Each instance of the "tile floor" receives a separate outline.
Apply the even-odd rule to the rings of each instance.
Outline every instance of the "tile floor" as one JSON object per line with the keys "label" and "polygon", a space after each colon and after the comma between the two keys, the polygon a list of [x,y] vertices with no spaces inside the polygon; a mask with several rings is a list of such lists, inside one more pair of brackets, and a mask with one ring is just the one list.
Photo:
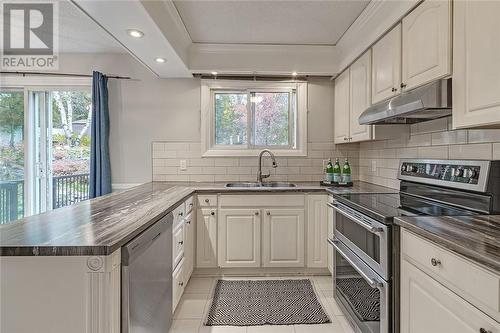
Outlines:
{"label": "tile floor", "polygon": [[264,278],[250,277],[225,277],[224,279],[244,280],[247,279],[284,279],[299,278],[297,279],[309,278],[313,283],[319,299],[332,322],[327,324],[278,326],[274,325],[237,327],[233,326],[204,326],[203,322],[207,314],[211,301],[211,294],[217,279],[213,278],[191,278],[179,303],[174,314],[174,318],[170,333],[354,333],[342,313],[333,297],[333,284],[330,276],[320,276],[308,277],[300,276],[288,277],[268,277]]}

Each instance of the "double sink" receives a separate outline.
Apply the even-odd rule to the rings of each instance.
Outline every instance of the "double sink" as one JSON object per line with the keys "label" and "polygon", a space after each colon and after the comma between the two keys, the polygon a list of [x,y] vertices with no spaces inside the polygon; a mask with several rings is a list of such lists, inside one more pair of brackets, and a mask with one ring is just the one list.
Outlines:
{"label": "double sink", "polygon": [[284,182],[261,182],[263,183],[255,182],[241,182],[237,183],[229,183],[224,186],[227,188],[281,188],[285,187],[288,188],[292,187],[296,187],[296,184]]}

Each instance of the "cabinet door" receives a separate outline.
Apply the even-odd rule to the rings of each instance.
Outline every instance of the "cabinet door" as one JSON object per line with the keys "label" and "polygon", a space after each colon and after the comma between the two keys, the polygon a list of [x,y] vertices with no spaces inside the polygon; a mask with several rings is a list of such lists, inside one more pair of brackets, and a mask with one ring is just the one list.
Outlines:
{"label": "cabinet door", "polygon": [[348,69],[341,74],[336,78],[335,83],[335,91],[334,114],[334,142],[338,144],[348,142],[349,136],[349,119],[350,109],[349,102],[350,104],[349,91],[350,87],[349,84],[350,74],[350,70]]}
{"label": "cabinet door", "polygon": [[350,142],[356,142],[370,140],[372,139],[372,125],[359,125],[359,117],[371,104],[371,50],[369,50],[359,58],[350,68],[350,119],[349,123],[350,135]]}
{"label": "cabinet door", "polygon": [[500,39],[499,35],[500,27],[499,17],[500,13],[500,1],[455,1],[454,6],[454,37],[453,54],[454,58],[453,81],[453,128],[499,125],[500,123]]}
{"label": "cabinet door", "polygon": [[185,245],[184,249],[185,265],[185,272],[186,282],[188,281],[194,269],[195,243],[195,222],[194,215],[195,217],[194,211],[186,216],[184,224],[185,232]]}
{"label": "cabinet door", "polygon": [[263,237],[263,242],[262,246],[263,252],[263,267],[304,267],[304,209],[264,209]]}
{"label": "cabinet door", "polygon": [[402,38],[403,42],[402,49],[402,80],[405,91],[406,90],[419,86],[434,80],[451,74],[451,1],[426,0],[406,16],[402,21]]}
{"label": "cabinet door", "polygon": [[261,254],[260,249],[260,209],[220,209],[219,222],[219,235],[218,262],[220,267],[260,267],[261,262],[260,259]]}
{"label": "cabinet door", "polygon": [[197,267],[217,267],[217,262],[216,252],[217,250],[217,210],[215,209],[205,208],[197,210],[197,249]]}
{"label": "cabinet door", "polygon": [[452,332],[471,333],[483,332],[500,333],[500,324],[470,304],[425,273],[407,261],[402,259],[401,276],[401,333],[419,333],[423,332],[430,333]]}
{"label": "cabinet door", "polygon": [[328,247],[327,242],[327,230],[328,226],[327,215],[327,195],[307,195],[307,267],[328,267],[327,252]]}
{"label": "cabinet door", "polygon": [[401,82],[401,24],[399,24],[388,33],[372,47],[372,104],[376,103],[392,97],[399,93]]}

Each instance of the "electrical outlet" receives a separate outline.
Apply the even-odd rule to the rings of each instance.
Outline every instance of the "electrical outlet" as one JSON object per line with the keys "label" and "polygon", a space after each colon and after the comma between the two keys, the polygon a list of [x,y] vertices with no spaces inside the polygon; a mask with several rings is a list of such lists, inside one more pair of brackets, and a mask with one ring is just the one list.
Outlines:
{"label": "electrical outlet", "polygon": [[182,171],[186,171],[187,169],[187,164],[186,160],[180,160],[180,170]]}
{"label": "electrical outlet", "polygon": [[377,165],[376,160],[372,160],[371,163],[371,170],[372,172],[376,172],[377,170]]}

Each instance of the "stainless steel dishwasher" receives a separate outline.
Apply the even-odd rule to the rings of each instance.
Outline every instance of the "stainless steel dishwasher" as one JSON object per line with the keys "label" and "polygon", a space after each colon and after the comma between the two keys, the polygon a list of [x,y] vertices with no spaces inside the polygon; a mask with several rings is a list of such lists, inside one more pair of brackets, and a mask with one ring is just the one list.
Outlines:
{"label": "stainless steel dishwasher", "polygon": [[121,333],[168,333],[172,320],[172,235],[173,215],[170,213],[161,219],[123,247],[122,248],[122,324]]}

